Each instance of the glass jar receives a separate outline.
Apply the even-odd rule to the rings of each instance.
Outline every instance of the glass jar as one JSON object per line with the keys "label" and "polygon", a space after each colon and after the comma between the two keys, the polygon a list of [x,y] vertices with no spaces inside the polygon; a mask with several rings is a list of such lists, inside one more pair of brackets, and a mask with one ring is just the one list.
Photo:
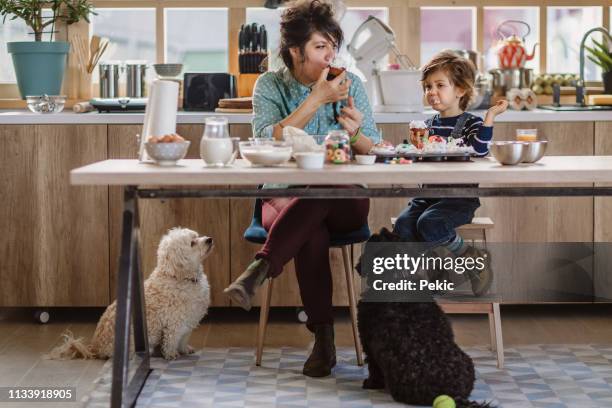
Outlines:
{"label": "glass jar", "polygon": [[222,167],[230,163],[232,159],[234,151],[234,141],[229,137],[228,124],[227,118],[219,117],[210,117],[205,119],[205,129],[201,140],[200,149],[200,156],[207,166],[218,167]]}
{"label": "glass jar", "polygon": [[350,138],[346,130],[331,130],[325,139],[326,159],[327,163],[340,164],[346,164],[350,162],[351,158]]}

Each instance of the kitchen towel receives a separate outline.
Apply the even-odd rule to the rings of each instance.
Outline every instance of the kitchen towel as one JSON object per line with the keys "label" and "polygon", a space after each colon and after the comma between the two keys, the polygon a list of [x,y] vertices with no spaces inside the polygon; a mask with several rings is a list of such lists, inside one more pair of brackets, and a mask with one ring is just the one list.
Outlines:
{"label": "kitchen towel", "polygon": [[523,88],[519,91],[521,92],[521,97],[524,102],[525,108],[528,110],[533,110],[537,108],[537,97],[535,93],[535,92],[528,88]]}
{"label": "kitchen towel", "polygon": [[510,108],[514,110],[521,110],[526,107],[526,103],[522,97],[521,90],[517,88],[512,88],[506,93],[506,97],[509,103]]}
{"label": "kitchen towel", "polygon": [[145,112],[143,127],[140,139],[139,160],[143,162],[151,161],[144,148],[144,144],[149,137],[176,133],[176,127],[178,104],[179,86],[177,82],[164,80],[156,80],[151,85],[149,89],[149,96]]}

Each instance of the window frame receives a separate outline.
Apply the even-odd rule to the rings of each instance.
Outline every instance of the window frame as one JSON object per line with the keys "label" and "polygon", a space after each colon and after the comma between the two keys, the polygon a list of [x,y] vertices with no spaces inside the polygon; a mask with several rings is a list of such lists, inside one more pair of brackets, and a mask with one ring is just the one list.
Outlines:
{"label": "window frame", "polygon": [[[533,6],[539,7],[539,37],[540,69],[543,73],[546,69],[547,6],[581,7],[599,6],[603,9],[601,26],[610,31],[612,6],[608,0],[521,0],[517,2],[513,0],[345,0],[346,7],[385,7],[389,9],[389,24],[397,36],[397,44],[400,51],[407,54],[416,64],[421,65],[420,56],[420,7],[476,7],[476,50],[482,53],[484,46],[484,7],[510,7]],[[162,63],[165,57],[165,29],[164,22],[165,8],[228,8],[228,71],[235,74],[238,72],[237,59],[237,38],[240,25],[246,23],[246,7],[262,7],[263,0],[91,0],[95,8],[123,8],[146,7],[155,8],[156,18],[156,63]],[[7,99],[20,99],[16,83],[0,83],[0,101]],[[63,27],[65,38],[69,38],[72,31],[82,32],[83,28],[74,29],[70,26]],[[1,108],[9,105],[0,103]],[[64,82],[73,83],[73,79]]]}

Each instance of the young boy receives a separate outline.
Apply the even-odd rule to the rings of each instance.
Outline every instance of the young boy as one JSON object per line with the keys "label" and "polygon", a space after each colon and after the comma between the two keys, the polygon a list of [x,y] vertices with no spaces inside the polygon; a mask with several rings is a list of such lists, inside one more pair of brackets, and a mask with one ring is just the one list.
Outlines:
{"label": "young boy", "polygon": [[[473,147],[478,156],[488,155],[488,142],[492,139],[493,123],[495,117],[505,111],[508,105],[507,101],[500,101],[488,110],[484,120],[465,111],[473,95],[476,70],[470,61],[450,51],[443,51],[433,57],[431,61],[424,66],[421,79],[427,101],[438,114],[426,121],[432,135],[437,135],[445,138],[462,139],[465,144]],[[443,245],[456,256],[475,257],[483,256],[484,252],[473,247],[469,247],[455,231],[456,227],[471,222],[475,211],[480,205],[479,198],[442,198],[438,199],[414,198],[397,219],[393,231],[407,241],[431,243],[432,247]],[[473,293],[478,297],[489,291],[493,277],[489,262],[481,272],[469,275]],[[436,183],[436,187],[446,187],[450,185]],[[410,138],[414,145],[420,141]],[[456,185],[452,187],[471,186],[475,185]]]}

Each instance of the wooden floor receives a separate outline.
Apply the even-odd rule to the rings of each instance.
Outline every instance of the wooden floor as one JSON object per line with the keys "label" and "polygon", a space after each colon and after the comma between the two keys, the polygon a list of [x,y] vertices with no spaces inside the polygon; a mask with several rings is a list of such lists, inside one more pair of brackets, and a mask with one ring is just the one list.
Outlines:
{"label": "wooden floor", "polygon": [[[103,309],[51,309],[51,322],[45,325],[37,324],[33,318],[33,311],[28,309],[0,309],[0,386],[77,386],[77,401],[89,392],[93,381],[98,375],[105,361],[52,361],[41,359],[41,354],[51,349],[60,342],[61,333],[68,328],[76,335],[90,338]],[[523,344],[565,343],[582,344],[601,343],[612,344],[612,305],[540,305],[536,306],[506,306],[501,308],[504,343],[506,347]],[[192,335],[190,344],[197,349],[204,347],[254,346],[257,328],[258,310],[247,312],[235,308],[212,310],[201,326]],[[308,347],[313,338],[304,325],[297,322],[294,309],[272,309],[266,347],[292,346],[297,347]],[[461,346],[488,345],[488,323],[485,315],[451,315],[457,341]],[[347,310],[336,310],[336,346],[352,347],[352,337]],[[15,404],[0,403],[0,407],[27,407],[25,403]],[[56,406],[68,407],[72,405],[64,403]],[[55,406],[46,403],[44,407]]]}

